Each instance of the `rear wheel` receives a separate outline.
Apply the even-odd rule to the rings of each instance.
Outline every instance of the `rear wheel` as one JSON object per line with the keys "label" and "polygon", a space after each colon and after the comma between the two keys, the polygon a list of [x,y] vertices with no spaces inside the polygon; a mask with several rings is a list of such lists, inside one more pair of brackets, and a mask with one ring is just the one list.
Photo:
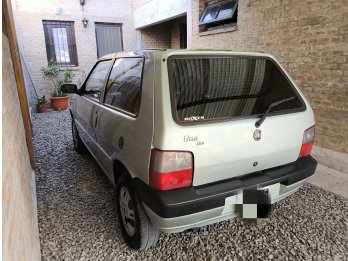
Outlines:
{"label": "rear wheel", "polygon": [[72,134],[73,138],[74,148],[78,153],[82,154],[86,154],[88,150],[87,149],[85,145],[81,139],[79,135],[77,130],[76,125],[73,119],[72,120]]}
{"label": "rear wheel", "polygon": [[159,235],[159,230],[153,226],[149,220],[141,203],[137,197],[134,191],[126,180],[122,178],[120,178],[117,185],[117,208],[118,216],[123,236],[126,242],[131,248],[135,250],[139,250],[148,249],[157,242]]}

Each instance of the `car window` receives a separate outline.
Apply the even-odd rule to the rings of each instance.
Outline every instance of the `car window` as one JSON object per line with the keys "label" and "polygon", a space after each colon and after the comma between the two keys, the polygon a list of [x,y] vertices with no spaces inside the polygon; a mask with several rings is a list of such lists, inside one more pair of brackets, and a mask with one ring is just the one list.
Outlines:
{"label": "car window", "polygon": [[297,92],[281,70],[274,62],[269,59],[253,57],[173,57],[168,60],[170,85],[172,97],[173,113],[175,120],[185,123],[228,119],[238,117],[246,117],[255,116],[265,112],[272,103],[285,99],[290,100],[273,107],[270,112],[286,113],[303,110],[303,101]]}
{"label": "car window", "polygon": [[104,88],[107,77],[112,61],[113,60],[107,60],[105,61],[100,61],[94,68],[87,80],[85,86],[85,94],[91,97],[99,100],[102,89]]}
{"label": "car window", "polygon": [[143,58],[121,58],[116,60],[109,77],[108,85],[104,103],[115,108],[137,115],[139,110],[140,103],[141,89],[141,81],[143,65]]}

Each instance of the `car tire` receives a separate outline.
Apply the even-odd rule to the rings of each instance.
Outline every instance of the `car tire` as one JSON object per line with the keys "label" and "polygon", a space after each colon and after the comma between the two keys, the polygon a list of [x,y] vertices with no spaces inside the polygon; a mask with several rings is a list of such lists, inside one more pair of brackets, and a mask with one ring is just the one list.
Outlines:
{"label": "car tire", "polygon": [[135,250],[145,250],[149,248],[156,243],[159,237],[159,230],[154,226],[153,226],[148,218],[140,200],[138,198],[134,190],[127,180],[121,177],[117,184],[117,189],[116,193],[117,199],[117,209],[118,217],[121,228],[122,233],[125,240],[129,247]]}
{"label": "car tire", "polygon": [[77,130],[76,125],[73,119],[72,122],[72,132],[74,148],[79,154],[86,154],[88,151],[87,147],[85,145],[81,139]]}

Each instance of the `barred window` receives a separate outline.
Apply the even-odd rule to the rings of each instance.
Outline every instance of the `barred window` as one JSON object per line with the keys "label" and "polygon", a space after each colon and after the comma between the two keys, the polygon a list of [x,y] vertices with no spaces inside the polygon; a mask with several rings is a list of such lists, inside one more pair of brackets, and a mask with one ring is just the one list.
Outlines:
{"label": "barred window", "polygon": [[58,66],[78,66],[78,61],[77,57],[76,44],[74,30],[74,22],[64,21],[53,21],[43,20],[43,25],[45,37],[47,57],[49,63],[52,59],[56,62]]}

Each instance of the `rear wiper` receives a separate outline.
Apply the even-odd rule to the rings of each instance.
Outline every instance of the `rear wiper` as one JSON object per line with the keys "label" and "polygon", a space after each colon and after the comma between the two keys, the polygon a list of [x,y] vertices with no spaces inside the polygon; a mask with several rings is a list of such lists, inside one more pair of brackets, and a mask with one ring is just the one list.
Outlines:
{"label": "rear wiper", "polygon": [[255,123],[255,127],[258,128],[259,128],[264,121],[267,116],[272,108],[276,106],[289,101],[295,98],[296,97],[292,97],[290,98],[289,98],[278,101],[271,103],[266,111],[259,120]]}

